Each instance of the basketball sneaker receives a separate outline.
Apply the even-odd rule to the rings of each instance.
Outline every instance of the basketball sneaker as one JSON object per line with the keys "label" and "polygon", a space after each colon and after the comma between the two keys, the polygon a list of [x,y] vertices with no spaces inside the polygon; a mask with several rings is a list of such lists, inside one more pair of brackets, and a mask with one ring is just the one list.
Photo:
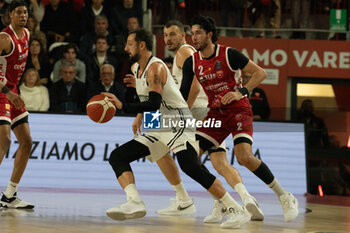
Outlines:
{"label": "basketball sneaker", "polygon": [[10,197],[6,197],[4,193],[3,193],[2,197],[0,201],[0,207],[7,208],[24,209],[33,209],[34,207],[34,205],[30,203],[24,201],[18,198],[17,193],[14,193],[14,196],[9,198]]}
{"label": "basketball sneaker", "polygon": [[119,206],[111,208],[106,211],[107,216],[115,220],[122,220],[138,218],[145,217],[146,213],[145,205],[143,201],[138,202],[131,199],[124,203]]}
{"label": "basketball sneaker", "polygon": [[284,221],[287,222],[291,221],[297,217],[299,212],[298,207],[298,201],[291,193],[287,192],[285,193],[279,197],[280,202],[282,206],[284,218]]}
{"label": "basketball sneaker", "polygon": [[169,207],[162,209],[161,209],[156,212],[160,215],[178,216],[183,215],[187,215],[196,213],[196,208],[195,208],[193,199],[190,199],[186,201],[171,198],[171,203]]}
{"label": "basketball sneaker", "polygon": [[211,215],[208,216],[204,218],[204,223],[217,223],[222,221],[223,217],[229,214],[229,213],[225,207],[221,204],[219,200],[214,200],[214,203]]}
{"label": "basketball sneaker", "polygon": [[249,195],[246,195],[243,199],[243,204],[245,208],[246,208],[251,215],[251,220],[256,221],[260,221],[264,220],[264,216],[256,200],[253,196]]}
{"label": "basketball sneaker", "polygon": [[229,210],[229,216],[228,220],[227,220],[220,225],[221,228],[232,228],[234,229],[239,228],[243,225],[247,223],[251,219],[251,215],[250,214],[246,209],[247,208],[243,207],[239,209],[235,209],[232,207],[230,207]]}

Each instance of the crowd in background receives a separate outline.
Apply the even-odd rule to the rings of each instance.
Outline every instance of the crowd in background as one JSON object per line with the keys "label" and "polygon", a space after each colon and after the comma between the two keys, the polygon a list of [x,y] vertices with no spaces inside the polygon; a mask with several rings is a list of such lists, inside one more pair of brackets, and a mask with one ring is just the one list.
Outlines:
{"label": "crowd in background", "polygon": [[[124,84],[123,79],[130,70],[131,65],[127,55],[123,50],[128,33],[142,27],[143,13],[142,0],[27,0],[30,10],[30,15],[27,26],[31,34],[29,49],[29,55],[25,74],[22,79],[21,90],[28,103],[32,100],[41,100],[40,104],[28,104],[28,110],[37,111],[71,112],[76,113],[85,112],[85,105],[89,98],[100,91],[110,91],[125,100],[131,102],[137,101],[135,91]],[[219,2],[220,17],[216,20],[219,26],[243,27],[246,13],[252,25],[262,29],[256,33],[256,37],[266,37],[264,28],[274,27],[272,37],[281,38],[279,31],[281,24],[281,9],[289,0],[232,0]],[[171,0],[159,1],[148,1],[148,7],[153,9],[153,23],[163,24],[172,17],[180,17],[181,8],[186,7],[186,12],[198,13],[205,5],[217,3],[217,1],[204,1],[200,0],[186,1]],[[300,1],[290,1],[288,7],[291,8],[293,28],[306,27],[307,21],[307,13],[314,2],[310,0]],[[0,0],[0,30],[9,25],[8,3],[12,0]],[[291,34],[290,38],[305,38],[305,34],[298,31]],[[113,68],[109,72],[105,72],[100,69],[105,64],[110,64]],[[330,0],[322,0],[323,7],[334,2]],[[157,9],[161,7],[160,15],[157,15]],[[34,81],[34,70],[37,72],[35,76],[38,81]],[[234,18],[229,19],[233,14]]]}

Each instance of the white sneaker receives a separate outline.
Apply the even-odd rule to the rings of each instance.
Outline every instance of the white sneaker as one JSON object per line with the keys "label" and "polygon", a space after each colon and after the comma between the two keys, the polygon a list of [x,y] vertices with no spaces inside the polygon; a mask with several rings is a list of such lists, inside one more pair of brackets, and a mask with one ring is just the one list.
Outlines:
{"label": "white sneaker", "polygon": [[256,200],[253,196],[249,195],[247,195],[243,198],[243,202],[244,206],[248,211],[251,215],[251,220],[256,221],[262,221],[264,220],[264,216],[263,213],[259,207],[259,206]]}
{"label": "white sneaker", "polygon": [[214,203],[211,215],[208,216],[204,218],[204,223],[216,223],[221,222],[224,216],[229,214],[229,213],[225,207],[219,202],[221,201],[215,200],[214,199]]}
{"label": "white sneaker", "polygon": [[122,220],[138,218],[144,217],[146,214],[146,210],[143,201],[138,202],[133,200],[128,200],[128,201],[116,207],[108,209],[106,212],[107,216],[115,220]]}
{"label": "white sneaker", "polygon": [[5,196],[4,192],[3,195],[0,201],[0,207],[7,208],[24,209],[33,209],[34,207],[34,205],[28,202],[22,200],[18,198],[17,193],[14,194],[14,196],[9,198]]}
{"label": "white sneaker", "polygon": [[169,207],[162,209],[161,209],[156,212],[160,215],[164,215],[175,216],[185,215],[194,214],[196,211],[193,200],[194,199],[190,199],[186,201],[171,198],[171,203]]}
{"label": "white sneaker", "polygon": [[298,207],[298,201],[291,193],[287,192],[286,193],[280,196],[279,199],[282,206],[284,218],[284,221],[287,222],[291,221],[297,217],[299,212]]}
{"label": "white sneaker", "polygon": [[229,210],[230,214],[228,220],[227,220],[220,225],[221,228],[232,228],[234,229],[239,228],[243,225],[247,223],[251,218],[251,216],[249,212],[244,207],[240,209],[236,210],[232,207],[230,207]]}

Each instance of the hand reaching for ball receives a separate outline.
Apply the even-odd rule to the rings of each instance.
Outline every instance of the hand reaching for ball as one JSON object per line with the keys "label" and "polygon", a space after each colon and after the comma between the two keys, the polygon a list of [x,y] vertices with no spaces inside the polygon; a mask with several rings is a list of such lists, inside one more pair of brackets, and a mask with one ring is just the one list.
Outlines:
{"label": "hand reaching for ball", "polygon": [[122,109],[123,105],[121,101],[113,94],[107,92],[103,92],[101,93],[108,97],[109,101],[110,101],[115,105],[117,109]]}

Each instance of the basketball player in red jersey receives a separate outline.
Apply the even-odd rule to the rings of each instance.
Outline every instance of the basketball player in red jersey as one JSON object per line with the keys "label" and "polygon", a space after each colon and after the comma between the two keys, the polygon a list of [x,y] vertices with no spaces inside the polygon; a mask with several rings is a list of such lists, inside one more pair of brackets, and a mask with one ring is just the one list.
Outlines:
{"label": "basketball player in red jersey", "polygon": [[7,188],[0,201],[0,206],[7,208],[34,208],[34,205],[19,199],[17,193],[18,184],[25,170],[29,157],[32,144],[28,121],[28,113],[25,108],[24,103],[18,93],[17,85],[24,71],[28,54],[28,48],[29,32],[25,27],[28,17],[28,9],[24,0],[14,0],[9,4],[9,9],[11,21],[10,25],[3,30],[0,34],[0,124],[0,164],[10,145],[10,134],[11,128],[17,139],[19,144],[14,163],[14,167],[10,181]]}
{"label": "basketball player in red jersey", "polygon": [[[208,97],[208,107],[210,108],[206,120],[210,118],[221,121],[221,127],[215,128],[197,128],[197,133],[196,138],[199,142],[202,152],[214,147],[218,147],[227,136],[231,133],[234,141],[234,151],[238,161],[246,167],[271,188],[279,198],[282,206],[285,221],[290,221],[297,217],[298,213],[298,200],[290,193],[283,189],[266,164],[259,159],[254,157],[252,151],[253,117],[251,107],[247,95],[249,91],[255,88],[266,78],[266,74],[264,70],[242,54],[236,50],[220,44],[214,44],[217,40],[216,31],[214,20],[208,17],[198,16],[192,18],[191,29],[193,44],[197,51],[185,61],[183,68],[183,78],[181,87],[181,91],[186,101],[187,100],[191,85],[201,85]],[[251,74],[251,78],[245,86],[242,85],[242,80],[241,71]]]}

